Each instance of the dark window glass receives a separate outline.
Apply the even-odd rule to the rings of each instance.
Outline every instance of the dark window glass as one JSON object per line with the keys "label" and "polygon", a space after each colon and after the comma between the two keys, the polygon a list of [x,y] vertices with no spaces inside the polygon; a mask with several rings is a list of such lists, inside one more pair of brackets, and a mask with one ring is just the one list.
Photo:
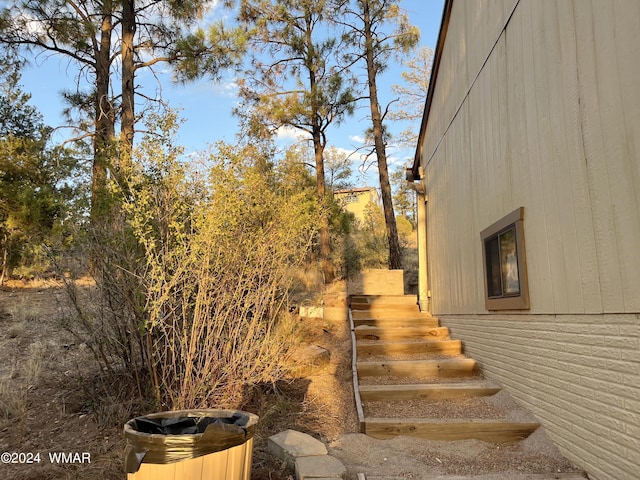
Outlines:
{"label": "dark window glass", "polygon": [[499,235],[500,241],[500,261],[502,272],[503,295],[518,295],[520,292],[516,240],[515,227]]}
{"label": "dark window glass", "polygon": [[502,295],[500,260],[499,245],[498,236],[490,239],[485,242],[487,275],[487,284],[489,297],[496,297]]}
{"label": "dark window glass", "polygon": [[518,267],[516,236],[515,228],[511,228],[493,237],[486,240],[485,243],[488,295],[491,298],[507,296],[520,294],[520,285]]}

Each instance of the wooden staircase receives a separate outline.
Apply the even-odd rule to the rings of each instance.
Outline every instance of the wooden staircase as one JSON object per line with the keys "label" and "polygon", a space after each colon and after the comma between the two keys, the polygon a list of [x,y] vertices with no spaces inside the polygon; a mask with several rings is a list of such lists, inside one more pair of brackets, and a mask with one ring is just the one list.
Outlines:
{"label": "wooden staircase", "polygon": [[476,361],[463,355],[461,342],[450,338],[448,328],[440,326],[438,319],[419,311],[415,296],[352,296],[349,313],[352,331],[354,386],[361,432],[376,438],[389,438],[399,435],[408,435],[434,440],[452,440],[475,439],[499,443],[519,440],[525,438],[539,427],[539,423],[512,421],[501,418],[499,408],[490,415],[475,417],[466,414],[487,410],[486,400],[500,391],[500,387],[483,378]]}

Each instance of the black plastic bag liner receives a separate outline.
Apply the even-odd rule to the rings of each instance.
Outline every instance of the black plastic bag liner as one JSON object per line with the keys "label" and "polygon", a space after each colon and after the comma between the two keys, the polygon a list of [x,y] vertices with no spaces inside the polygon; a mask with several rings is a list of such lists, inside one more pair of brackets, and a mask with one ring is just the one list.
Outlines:
{"label": "black plastic bag liner", "polygon": [[256,415],[241,411],[214,409],[187,410],[157,413],[132,419],[124,425],[124,433],[128,443],[126,453],[126,473],[136,473],[142,463],[167,464],[195,458],[241,445],[253,437],[258,419]]}

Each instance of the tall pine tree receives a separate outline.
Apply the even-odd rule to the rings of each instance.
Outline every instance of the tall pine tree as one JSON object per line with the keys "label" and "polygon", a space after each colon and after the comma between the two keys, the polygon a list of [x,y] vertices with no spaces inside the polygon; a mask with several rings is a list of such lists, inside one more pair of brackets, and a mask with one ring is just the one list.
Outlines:
{"label": "tall pine tree", "polygon": [[242,86],[241,93],[244,103],[237,113],[248,118],[247,125],[255,132],[260,130],[273,132],[280,127],[292,127],[310,139],[313,146],[316,180],[316,194],[322,208],[320,231],[320,249],[323,275],[326,283],[331,282],[335,276],[331,253],[328,206],[325,172],[325,149],[327,145],[327,130],[329,126],[338,124],[354,110],[354,98],[348,76],[338,66],[336,58],[340,45],[328,17],[328,9],[325,0],[243,0],[241,4],[239,20],[248,28],[253,29],[250,42],[253,49],[251,73]]}
{"label": "tall pine tree", "polygon": [[[220,49],[201,49],[196,35],[189,30],[212,3],[205,0],[178,1],[172,0],[43,0],[37,1],[20,0],[0,11],[0,43],[6,47],[21,48],[28,53],[58,56],[77,68],[76,91],[67,93],[66,98],[75,108],[89,115],[87,123],[77,123],[73,126],[81,130],[80,136],[91,137],[93,150],[93,168],[91,184],[93,215],[102,215],[106,182],[111,168],[118,169],[121,163],[129,160],[135,132],[135,124],[139,117],[136,111],[136,76],[140,69],[153,67],[159,63],[178,63],[186,56],[221,56]],[[224,59],[209,63],[224,67],[228,62]],[[90,94],[85,94],[83,88],[90,85]],[[190,47],[185,53],[179,49]],[[118,121],[120,132],[117,136]]]}
{"label": "tall pine tree", "polygon": [[381,193],[389,246],[389,269],[402,269],[402,258],[395,218],[386,153],[387,140],[384,121],[389,110],[383,111],[379,100],[378,83],[379,76],[389,64],[390,57],[405,54],[415,46],[419,39],[419,32],[417,28],[410,25],[407,14],[401,10],[398,0],[363,0],[345,1],[337,0],[337,8],[344,9],[346,15],[340,21],[352,45],[352,51],[347,57],[353,65],[361,64],[366,72],[366,81],[365,94],[369,102],[371,129],[379,174]]}

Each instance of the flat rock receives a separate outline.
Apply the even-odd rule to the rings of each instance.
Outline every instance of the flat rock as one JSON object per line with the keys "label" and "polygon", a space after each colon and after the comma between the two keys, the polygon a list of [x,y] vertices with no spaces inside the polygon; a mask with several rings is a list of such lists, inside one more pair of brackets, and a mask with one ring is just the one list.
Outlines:
{"label": "flat rock", "polygon": [[299,480],[330,478],[331,479],[342,478],[346,473],[346,467],[336,458],[329,455],[316,456],[300,457],[295,460],[295,466],[296,478]]}
{"label": "flat rock", "polygon": [[311,436],[294,430],[286,430],[268,438],[268,449],[271,454],[290,465],[294,466],[296,458],[311,456],[321,456],[327,454],[327,450],[324,444]]}

